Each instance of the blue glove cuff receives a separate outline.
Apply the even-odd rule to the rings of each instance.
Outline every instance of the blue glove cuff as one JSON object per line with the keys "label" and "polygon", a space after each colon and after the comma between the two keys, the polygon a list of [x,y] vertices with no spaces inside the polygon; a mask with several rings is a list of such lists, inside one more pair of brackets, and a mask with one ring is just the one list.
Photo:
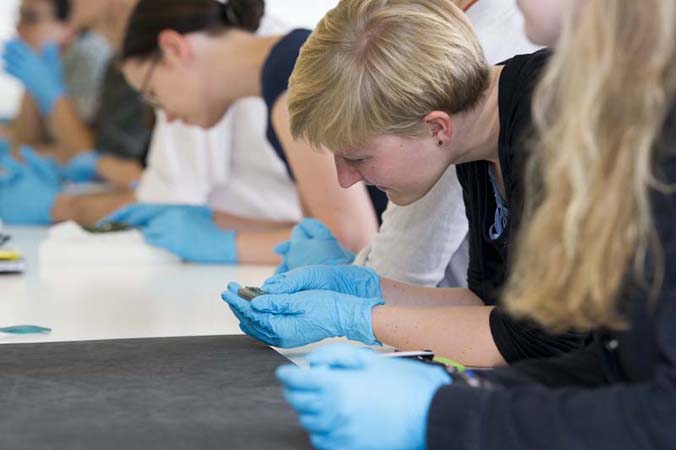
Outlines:
{"label": "blue glove cuff", "polygon": [[236,231],[232,230],[220,230],[223,235],[225,244],[226,256],[226,262],[232,264],[238,264],[239,260],[237,252],[237,235]]}
{"label": "blue glove cuff", "polygon": [[66,91],[61,86],[55,85],[56,90],[40,95],[34,95],[39,110],[41,114],[45,117],[51,115],[58,100],[66,95]]}
{"label": "blue glove cuff", "polygon": [[345,327],[344,336],[351,340],[358,341],[368,345],[375,345],[382,346],[381,342],[377,340],[373,332],[372,317],[372,311],[374,307],[386,304],[382,298],[376,298],[364,299],[360,298],[358,307],[356,309],[352,318],[351,318],[353,326]]}
{"label": "blue glove cuff", "polygon": [[62,176],[67,180],[78,183],[93,181],[97,176],[97,167],[100,156],[97,152],[90,151],[73,157],[62,168]]}

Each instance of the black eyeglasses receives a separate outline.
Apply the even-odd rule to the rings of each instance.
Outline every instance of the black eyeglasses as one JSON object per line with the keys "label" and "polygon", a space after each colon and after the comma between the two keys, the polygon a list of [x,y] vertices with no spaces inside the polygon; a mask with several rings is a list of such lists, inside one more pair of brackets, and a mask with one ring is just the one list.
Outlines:
{"label": "black eyeglasses", "polygon": [[158,99],[149,90],[148,86],[150,83],[155,69],[161,58],[161,53],[156,51],[153,55],[150,61],[149,66],[143,79],[142,83],[140,87],[140,93],[142,97],[144,102],[150,106],[156,109],[163,109]]}

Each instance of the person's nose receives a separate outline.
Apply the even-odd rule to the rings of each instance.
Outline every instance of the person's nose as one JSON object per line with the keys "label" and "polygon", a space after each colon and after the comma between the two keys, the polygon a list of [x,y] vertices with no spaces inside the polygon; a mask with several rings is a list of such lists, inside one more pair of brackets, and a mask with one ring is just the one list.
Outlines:
{"label": "person's nose", "polygon": [[354,167],[350,162],[343,158],[338,156],[334,157],[336,166],[338,181],[340,186],[345,189],[348,188],[363,179],[359,170]]}

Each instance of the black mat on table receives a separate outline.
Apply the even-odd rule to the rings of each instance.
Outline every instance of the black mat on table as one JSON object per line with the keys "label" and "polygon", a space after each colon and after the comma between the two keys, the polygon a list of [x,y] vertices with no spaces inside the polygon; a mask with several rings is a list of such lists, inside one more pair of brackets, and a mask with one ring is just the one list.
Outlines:
{"label": "black mat on table", "polygon": [[171,450],[204,449],[306,449],[311,447],[293,412],[283,399],[279,385],[274,376],[274,369],[287,361],[268,347],[245,336],[217,336],[54,343],[0,345],[0,449],[85,449],[92,450],[115,449]]}

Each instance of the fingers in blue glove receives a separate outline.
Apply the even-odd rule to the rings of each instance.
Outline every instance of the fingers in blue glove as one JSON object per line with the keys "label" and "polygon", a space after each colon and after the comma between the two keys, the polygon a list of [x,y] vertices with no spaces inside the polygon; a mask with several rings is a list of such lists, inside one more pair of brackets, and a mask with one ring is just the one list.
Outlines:
{"label": "fingers in blue glove", "polygon": [[111,222],[122,222],[134,227],[141,227],[146,226],[148,222],[165,210],[166,206],[162,205],[140,204],[134,204],[120,209],[107,216],[97,224],[100,225]]}
{"label": "fingers in blue glove", "polygon": [[240,297],[236,292],[242,287],[237,283],[231,281],[228,285],[227,290],[221,293],[221,298],[229,305],[244,317],[249,318],[252,310],[250,302]]}
{"label": "fingers in blue glove", "polygon": [[285,398],[299,414],[315,415],[321,412],[323,408],[321,401],[315,391],[302,391],[285,389],[283,392]]}
{"label": "fingers in blue glove", "polygon": [[27,165],[31,167],[35,171],[37,175],[53,184],[61,184],[61,182],[58,165],[54,159],[49,157],[44,157],[38,154],[31,148],[27,146],[23,146],[20,151],[21,155],[24,159]]}
{"label": "fingers in blue glove", "polygon": [[250,303],[252,310],[261,313],[290,315],[297,314],[302,314],[305,312],[294,300],[293,295],[284,295],[264,295],[254,298]]}
{"label": "fingers in blue glove", "polygon": [[15,160],[8,152],[4,154],[0,154],[0,168],[2,168],[2,173],[0,173],[0,181],[7,183],[10,182],[22,174],[25,169],[22,164]]}
{"label": "fingers in blue glove", "polygon": [[42,52],[43,59],[52,67],[59,67],[61,64],[61,52],[60,47],[57,43],[53,42],[48,42],[43,45]]}
{"label": "fingers in blue glove", "polygon": [[324,386],[317,376],[315,371],[298,367],[289,364],[278,367],[276,371],[276,375],[278,379],[282,384],[284,389],[297,392],[317,392],[322,390]]}
{"label": "fingers in blue glove", "polygon": [[307,355],[306,359],[312,367],[324,366],[333,368],[356,369],[361,369],[382,357],[371,349],[358,347],[348,344],[341,343],[320,348]]}
{"label": "fingers in blue glove", "polygon": [[282,255],[286,254],[289,250],[292,242],[287,240],[280,243],[275,246],[273,250],[275,254]]}
{"label": "fingers in blue glove", "polygon": [[287,240],[275,246],[273,250],[275,254],[282,256],[282,262],[275,270],[275,274],[279,274],[287,272],[289,270],[288,265],[286,261],[285,255],[289,250],[291,246],[291,242]]}
{"label": "fingers in blue glove", "polygon": [[304,234],[307,238],[320,239],[336,239],[332,233],[328,227],[317,219],[309,218],[304,218],[297,226]]}

